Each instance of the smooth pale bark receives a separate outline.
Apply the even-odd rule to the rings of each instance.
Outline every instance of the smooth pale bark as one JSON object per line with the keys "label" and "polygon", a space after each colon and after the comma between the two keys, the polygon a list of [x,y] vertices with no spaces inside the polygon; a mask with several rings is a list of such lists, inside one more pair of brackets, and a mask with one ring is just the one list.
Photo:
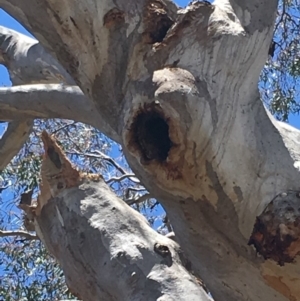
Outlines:
{"label": "smooth pale bark", "polygon": [[135,301],[142,300],[172,300],[211,301],[211,298],[203,286],[202,282],[187,271],[189,264],[178,245],[170,239],[159,234],[151,228],[143,216],[129,206],[115,195],[107,185],[102,177],[97,175],[81,174],[73,168],[53,139],[44,132],[42,136],[45,149],[41,172],[43,181],[37,207],[31,206],[27,211],[31,210],[38,235],[50,252],[58,259],[66,277],[66,281],[72,293],[84,301],[105,300]]}
{"label": "smooth pale bark", "polygon": [[57,61],[56,59],[47,53],[37,40],[7,28],[0,26],[0,63],[4,65],[8,70],[13,85],[45,83],[63,83],[71,85],[74,85],[74,81],[72,78]]}
{"label": "smooth pale bark", "polygon": [[[59,0],[36,1],[29,7],[25,2],[0,0],[0,5],[26,26],[59,61],[72,76],[83,92],[93,100],[100,116],[105,123],[114,129],[122,140],[123,149],[131,167],[153,196],[160,199],[171,221],[178,242],[187,254],[196,273],[202,276],[216,300],[253,301],[300,300],[299,253],[297,232],[290,223],[298,223],[299,213],[296,209],[300,179],[299,172],[299,131],[275,120],[265,109],[259,98],[257,86],[259,74],[265,62],[272,37],[277,1],[273,0],[233,1],[217,1],[212,5],[196,2],[177,12],[175,5],[168,1],[84,1]],[[259,256],[248,244],[249,239],[265,257]],[[258,222],[264,223],[262,228],[251,234]],[[273,232],[279,235],[271,242]],[[274,241],[281,241],[279,249]]]}
{"label": "smooth pale bark", "polygon": [[26,231],[18,230],[20,231],[1,231],[0,229],[0,237],[7,237],[11,236],[14,237],[18,236],[23,237],[29,240],[35,240],[39,238],[35,235],[31,234]]}
{"label": "smooth pale bark", "polygon": [[23,85],[11,87],[6,87],[0,88],[0,120],[9,121],[22,118],[56,118],[76,120],[93,126],[96,128],[101,128],[104,133],[113,139],[118,142],[120,139],[112,129],[103,122],[98,113],[93,103],[87,100],[87,98],[77,86],[69,86],[62,84],[37,84],[33,85]]}
{"label": "smooth pale bark", "polygon": [[[212,300],[197,280],[185,270],[181,261],[179,246],[171,240],[152,230],[143,217],[115,196],[103,181],[102,183],[84,182],[79,187],[71,189],[65,191],[46,205],[40,217],[36,221],[42,240],[48,249],[58,260],[64,272],[67,284],[73,294],[86,301],[103,300],[118,300],[122,301],[147,300],[175,300],[208,301]],[[169,254],[161,254],[155,251],[157,244],[163,247]]]}

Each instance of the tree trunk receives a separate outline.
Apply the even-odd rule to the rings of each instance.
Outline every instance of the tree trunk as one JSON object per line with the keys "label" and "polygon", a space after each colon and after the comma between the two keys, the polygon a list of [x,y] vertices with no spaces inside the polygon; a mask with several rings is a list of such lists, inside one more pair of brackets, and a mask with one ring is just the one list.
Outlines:
{"label": "tree trunk", "polygon": [[[277,4],[275,0],[246,1],[239,0],[215,1],[213,5],[195,1],[180,11],[173,3],[166,0],[145,1],[125,0],[107,1],[36,0],[30,7],[25,2],[0,0],[0,5],[33,33],[50,53],[54,55],[74,79],[85,95],[92,99],[100,119],[116,133],[132,169],[152,195],[160,200],[170,219],[178,242],[191,262],[192,269],[202,277],[216,300],[247,301],[300,300],[298,247],[299,201],[299,131],[274,119],[265,109],[259,97],[257,85],[260,72],[266,60],[272,36]],[[51,237],[50,228],[40,228],[44,236]],[[54,251],[52,240],[45,240],[48,248]],[[144,233],[131,232],[137,241]],[[86,265],[93,266],[92,257],[86,257]],[[43,210],[52,212],[50,202]],[[103,210],[96,206],[90,211],[97,212]],[[62,221],[70,217],[63,213]],[[149,242],[154,234],[149,230]],[[58,226],[54,219],[53,226]]]}

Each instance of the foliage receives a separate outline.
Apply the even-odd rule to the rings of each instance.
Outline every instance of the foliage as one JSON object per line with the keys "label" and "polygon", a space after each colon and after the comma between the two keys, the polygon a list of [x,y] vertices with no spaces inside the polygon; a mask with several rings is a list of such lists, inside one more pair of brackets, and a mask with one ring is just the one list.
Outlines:
{"label": "foliage", "polygon": [[287,121],[289,114],[300,113],[300,105],[299,101],[300,91],[300,19],[300,0],[280,0],[279,4],[274,36],[272,44],[269,51],[269,58],[261,74],[259,86],[262,98],[273,114],[280,120]]}
{"label": "foliage", "polygon": [[1,271],[0,282],[0,291],[1,301],[17,300],[21,301],[30,300],[38,300],[51,301],[63,299],[74,299],[69,292],[65,283],[63,274],[58,264],[47,252],[40,241],[34,241],[6,238],[0,243],[0,263],[3,268]]}

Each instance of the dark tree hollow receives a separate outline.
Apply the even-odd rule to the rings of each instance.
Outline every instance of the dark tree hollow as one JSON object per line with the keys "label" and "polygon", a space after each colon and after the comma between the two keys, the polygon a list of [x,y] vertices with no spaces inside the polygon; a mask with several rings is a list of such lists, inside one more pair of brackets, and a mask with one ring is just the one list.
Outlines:
{"label": "dark tree hollow", "polygon": [[135,140],[136,145],[141,153],[143,160],[148,161],[155,160],[159,162],[163,162],[167,159],[172,143],[169,137],[169,126],[168,124],[161,114],[155,111],[141,111],[137,116],[133,124],[132,129]]}

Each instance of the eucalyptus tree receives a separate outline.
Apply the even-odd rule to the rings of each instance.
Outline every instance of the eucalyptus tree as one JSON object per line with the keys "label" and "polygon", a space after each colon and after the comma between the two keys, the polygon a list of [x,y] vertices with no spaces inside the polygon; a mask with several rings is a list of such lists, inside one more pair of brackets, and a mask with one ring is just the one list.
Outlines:
{"label": "eucalyptus tree", "polygon": [[[182,10],[169,0],[143,1],[120,0],[112,1],[36,1],[30,4],[14,0],[0,0],[0,6],[22,24],[38,39],[39,43],[2,28],[1,40],[2,62],[16,81],[26,77],[26,84],[0,90],[1,119],[11,122],[2,143],[2,169],[28,138],[34,118],[65,118],[90,125],[120,144],[132,171],[153,198],[159,199],[166,212],[175,234],[175,241],[154,231],[140,214],[133,210],[108,187],[105,178],[91,174],[92,170],[77,171],[53,138],[43,131],[44,155],[41,170],[42,183],[37,202],[30,200],[29,204],[20,204],[41,240],[62,266],[70,291],[83,300],[105,299],[112,300],[211,300],[204,281],[216,300],[299,300],[299,238],[299,165],[298,130],[274,118],[264,106],[262,98],[270,93],[268,78],[259,87],[266,90],[264,96],[260,96],[258,85],[261,72],[269,56],[279,55],[278,40],[273,40],[278,2],[273,0],[250,1],[230,0],[216,0],[213,4],[206,2],[192,2]],[[296,79],[297,44],[288,49],[295,51],[292,76]],[[279,7],[281,12],[287,13],[288,2]],[[269,59],[269,72],[278,76],[273,70]],[[279,85],[280,92],[286,91],[284,86]]]}

